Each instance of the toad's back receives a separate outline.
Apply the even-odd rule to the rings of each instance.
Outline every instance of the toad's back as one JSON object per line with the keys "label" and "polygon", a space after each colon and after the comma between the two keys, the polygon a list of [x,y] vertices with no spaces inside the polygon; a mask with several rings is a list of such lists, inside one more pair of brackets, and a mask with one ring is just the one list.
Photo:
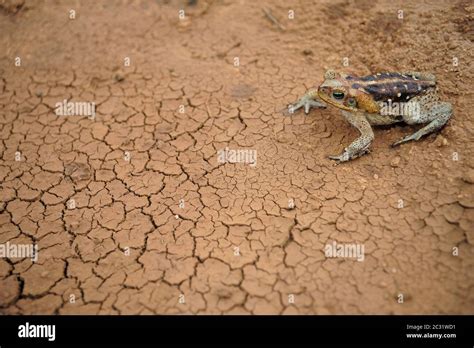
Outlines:
{"label": "toad's back", "polygon": [[374,101],[379,102],[385,102],[389,100],[393,102],[407,102],[414,97],[423,94],[436,87],[436,80],[434,76],[430,74],[426,74],[415,72],[400,73],[396,72],[386,72],[361,77],[347,76],[346,78],[352,89],[360,90],[371,95]]}

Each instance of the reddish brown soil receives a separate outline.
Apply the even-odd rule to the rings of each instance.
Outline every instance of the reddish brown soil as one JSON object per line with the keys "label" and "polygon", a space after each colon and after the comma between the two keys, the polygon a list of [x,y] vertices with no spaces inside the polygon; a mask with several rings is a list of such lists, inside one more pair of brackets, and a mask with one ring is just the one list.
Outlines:
{"label": "reddish brown soil", "polygon": [[[185,6],[186,20],[178,19],[179,1],[80,1],[34,1],[0,1],[0,181],[0,243],[39,243],[39,261],[34,265],[30,259],[0,259],[0,313],[115,313],[268,313],[275,314],[378,313],[474,313],[474,176],[473,27],[474,5],[469,1],[249,1],[199,1],[196,6]],[[418,128],[409,126],[376,129],[371,154],[337,167],[325,156],[338,153],[358,135],[333,108],[285,117],[280,110],[319,82],[328,67],[363,74],[380,71],[421,70],[436,74],[443,99],[453,104],[454,116],[440,134],[393,149],[388,145]],[[63,99],[96,102],[97,118],[56,116],[52,108]],[[331,242],[364,244],[365,261],[325,258],[324,246]],[[226,148],[258,150],[258,165],[217,163],[217,150]],[[264,15],[263,6],[270,10],[284,28],[280,29]],[[71,7],[77,12],[75,21],[68,18]],[[77,207],[68,210],[67,202],[74,198]],[[131,59],[131,67],[123,67],[124,56]],[[19,68],[13,64],[17,55],[23,60]],[[349,68],[342,67],[343,57],[349,58]],[[295,10],[295,19],[288,19],[288,10]],[[234,67],[234,57],[240,57],[240,67]],[[21,161],[14,161],[16,151],[21,152]],[[404,19],[397,19],[398,10],[403,10]],[[398,303],[398,294],[404,294],[404,303]],[[295,203],[293,210],[287,205],[291,198]]]}

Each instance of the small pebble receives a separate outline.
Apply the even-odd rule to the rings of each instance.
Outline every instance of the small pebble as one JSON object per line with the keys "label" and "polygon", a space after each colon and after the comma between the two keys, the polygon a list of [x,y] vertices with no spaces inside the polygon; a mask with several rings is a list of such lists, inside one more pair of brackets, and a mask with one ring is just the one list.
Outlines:
{"label": "small pebble", "polygon": [[443,147],[448,145],[449,144],[447,139],[441,135],[439,135],[436,140],[436,143],[438,147]]}
{"label": "small pebble", "polygon": [[184,18],[179,20],[178,25],[178,27],[183,29],[188,27],[192,24],[191,23],[190,17],[186,16]]}
{"label": "small pebble", "polygon": [[378,179],[379,178],[378,174],[374,174],[373,178],[374,176],[374,179]]}
{"label": "small pebble", "polygon": [[392,163],[390,163],[392,167],[398,167],[401,159],[399,156],[397,156],[390,162]]}
{"label": "small pebble", "polygon": [[470,184],[474,184],[474,169],[470,169],[463,175],[462,180],[465,182]]}
{"label": "small pebble", "polygon": [[120,74],[116,74],[114,77],[114,79],[118,82],[120,82],[124,80],[125,78],[124,76]]}

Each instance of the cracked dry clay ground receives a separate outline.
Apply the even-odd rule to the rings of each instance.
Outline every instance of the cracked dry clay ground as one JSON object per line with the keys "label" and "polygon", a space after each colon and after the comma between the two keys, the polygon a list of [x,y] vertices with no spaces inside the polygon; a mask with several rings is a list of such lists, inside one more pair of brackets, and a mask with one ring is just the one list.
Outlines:
{"label": "cracked dry clay ground", "polygon": [[[0,158],[0,244],[38,243],[40,260],[0,258],[0,312],[4,314],[35,313],[89,313],[112,314],[151,313],[267,313],[271,314],[374,313],[474,313],[474,160],[472,103],[474,6],[468,1],[334,1],[201,1],[185,8],[185,20],[178,19],[179,1],[47,1],[2,1],[0,13]],[[409,126],[376,129],[371,154],[336,167],[325,155],[338,153],[358,135],[333,108],[285,117],[280,110],[320,81],[326,68],[340,68],[343,57],[349,58],[349,70],[362,74],[379,71],[422,70],[437,74],[442,98],[454,104],[454,116],[440,134],[393,149],[388,145],[417,128]],[[96,102],[96,120],[78,116],[55,116],[54,105],[63,100]],[[365,261],[325,257],[324,246],[331,242],[364,244]],[[218,149],[257,149],[257,166],[242,163],[217,163]],[[265,16],[262,7],[269,8],[284,28],[280,29]],[[74,21],[68,18],[71,7],[77,12]],[[295,10],[295,19],[288,19],[288,10]],[[130,57],[130,67],[124,67],[124,57]],[[15,57],[21,57],[21,66],[14,66]],[[401,8],[404,19],[396,18]],[[241,66],[233,66],[237,56]]]}

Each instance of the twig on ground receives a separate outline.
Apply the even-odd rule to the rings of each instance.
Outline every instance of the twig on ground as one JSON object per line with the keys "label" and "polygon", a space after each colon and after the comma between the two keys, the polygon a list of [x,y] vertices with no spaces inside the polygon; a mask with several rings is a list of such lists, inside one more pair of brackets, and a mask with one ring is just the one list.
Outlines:
{"label": "twig on ground", "polygon": [[268,9],[264,7],[262,9],[268,19],[273,23],[281,30],[285,30],[285,27],[280,24],[279,22],[272,14]]}

